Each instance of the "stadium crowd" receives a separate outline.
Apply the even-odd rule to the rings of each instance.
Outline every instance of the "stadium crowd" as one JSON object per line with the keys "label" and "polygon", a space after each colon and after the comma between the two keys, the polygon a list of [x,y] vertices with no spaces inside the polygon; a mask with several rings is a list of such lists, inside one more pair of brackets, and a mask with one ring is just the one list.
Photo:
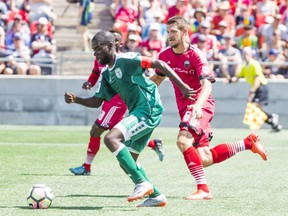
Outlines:
{"label": "stadium crowd", "polygon": [[264,74],[267,78],[280,79],[288,78],[288,67],[287,63],[288,57],[288,0],[232,0],[228,1],[206,0],[115,0],[110,8],[110,12],[114,20],[114,28],[120,29],[124,36],[122,52],[135,51],[147,56],[154,57],[167,46],[166,22],[171,16],[180,15],[190,22],[190,27],[189,38],[186,39],[203,51],[210,62],[216,77],[233,77],[239,70],[243,61],[241,57],[242,49],[248,46],[252,47],[254,58],[261,62]]}
{"label": "stadium crowd", "polygon": [[54,30],[53,21],[57,18],[52,9],[53,0],[1,0],[0,3],[0,59],[0,74],[18,74],[23,75],[27,74],[34,75],[47,75],[52,73],[53,62],[55,61],[56,44],[54,38]]}

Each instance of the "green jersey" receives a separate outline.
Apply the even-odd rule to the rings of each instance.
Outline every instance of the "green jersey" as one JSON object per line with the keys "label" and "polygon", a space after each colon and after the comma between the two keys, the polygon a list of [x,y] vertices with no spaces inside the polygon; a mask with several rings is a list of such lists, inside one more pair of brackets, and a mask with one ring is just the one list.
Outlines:
{"label": "green jersey", "polygon": [[137,109],[141,109],[141,113],[149,116],[152,114],[150,113],[159,114],[163,112],[163,108],[158,91],[156,84],[152,81],[144,76],[145,64],[142,63],[142,56],[136,53],[117,53],[115,59],[114,65],[110,68],[107,66],[103,69],[100,77],[96,85],[95,97],[101,98],[108,101],[115,95],[118,93],[127,106],[130,113]]}

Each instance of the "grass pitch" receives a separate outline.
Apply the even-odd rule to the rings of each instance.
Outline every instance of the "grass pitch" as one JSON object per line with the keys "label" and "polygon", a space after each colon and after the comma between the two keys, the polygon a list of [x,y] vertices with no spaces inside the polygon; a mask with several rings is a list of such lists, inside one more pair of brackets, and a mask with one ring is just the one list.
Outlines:
{"label": "grass pitch", "polygon": [[[286,182],[288,178],[288,147],[287,139],[288,131],[284,130],[279,133],[272,133],[264,129],[258,132],[269,155],[266,163],[259,156],[248,151],[242,152],[221,164],[217,164],[205,169],[208,183],[214,195],[214,199],[210,201],[187,201],[182,198],[191,194],[195,189],[195,183],[187,169],[182,156],[175,144],[178,128],[158,128],[152,137],[163,137],[165,144],[165,157],[163,162],[159,161],[157,155],[148,148],[140,156],[139,161],[145,169],[151,180],[168,197],[168,205],[163,208],[135,208],[142,200],[128,203],[127,199],[134,187],[130,180],[119,167],[116,159],[103,144],[93,164],[91,176],[75,176],[70,173],[68,168],[81,165],[85,157],[90,127],[28,126],[0,126],[0,215],[7,216],[37,215],[70,216],[102,215],[133,216],[149,215],[154,216],[159,215],[232,216],[283,216],[288,214],[288,190]],[[55,196],[51,207],[46,210],[33,210],[28,208],[26,200],[30,187],[37,183],[44,183],[51,187]],[[247,136],[250,132],[245,129],[215,129],[211,147],[226,141],[235,141]]]}

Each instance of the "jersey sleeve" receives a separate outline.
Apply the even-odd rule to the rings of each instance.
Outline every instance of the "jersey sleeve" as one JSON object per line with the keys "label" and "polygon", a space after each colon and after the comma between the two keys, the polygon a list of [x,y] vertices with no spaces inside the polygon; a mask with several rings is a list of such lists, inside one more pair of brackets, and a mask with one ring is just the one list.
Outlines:
{"label": "jersey sleeve", "polygon": [[[165,75],[158,69],[156,69],[155,72],[158,76],[165,77]],[[158,53],[158,59],[163,61],[166,62],[167,62],[166,58],[165,60],[162,54],[161,56],[161,52],[159,55]]]}
{"label": "jersey sleeve", "polygon": [[212,83],[216,82],[215,81],[215,78],[213,73],[207,60],[204,53],[203,52],[199,50],[195,50],[195,53],[193,57],[193,61],[196,72],[199,78],[199,80],[206,79],[207,79]]}
{"label": "jersey sleeve", "polygon": [[94,65],[93,69],[87,81],[88,81],[92,84],[92,88],[95,85],[98,80],[100,76],[100,72],[101,72],[100,70],[99,63],[95,58]]}
{"label": "jersey sleeve", "polygon": [[[148,57],[142,56],[140,54],[136,53],[125,53],[126,60],[127,59],[129,59],[128,69],[126,65],[127,70],[125,72],[131,75],[143,74],[146,68],[151,68],[152,63],[152,59]],[[141,70],[139,70],[139,67],[143,69]]]}
{"label": "jersey sleeve", "polygon": [[96,84],[96,90],[94,95],[95,97],[100,98],[106,101],[110,101],[112,97],[116,95],[116,92],[113,90],[105,77],[105,74],[102,73],[99,78]]}

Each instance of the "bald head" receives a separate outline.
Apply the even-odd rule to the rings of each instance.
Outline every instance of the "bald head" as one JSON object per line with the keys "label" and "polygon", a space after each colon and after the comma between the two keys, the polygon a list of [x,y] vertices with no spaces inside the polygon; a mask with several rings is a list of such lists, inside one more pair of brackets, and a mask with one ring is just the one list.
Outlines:
{"label": "bald head", "polygon": [[96,33],[92,40],[92,46],[95,45],[100,46],[104,45],[115,44],[115,35],[112,33],[108,31],[101,31],[97,33]]}

